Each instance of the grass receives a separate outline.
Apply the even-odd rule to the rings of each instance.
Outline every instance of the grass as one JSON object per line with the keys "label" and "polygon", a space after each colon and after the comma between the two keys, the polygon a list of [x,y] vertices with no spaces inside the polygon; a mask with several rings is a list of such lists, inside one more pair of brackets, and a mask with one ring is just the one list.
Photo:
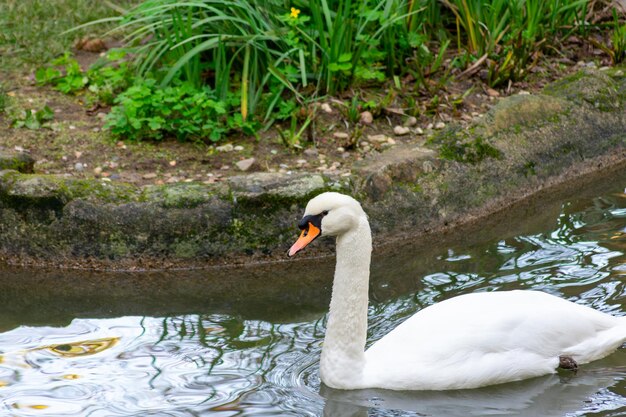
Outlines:
{"label": "grass", "polygon": [[[1,0],[0,5],[0,70],[22,70],[29,71],[52,60],[70,49],[75,39],[83,36],[96,35],[102,32],[106,27],[98,27],[96,33],[94,28],[81,30],[77,32],[69,33],[63,33],[76,26],[102,17],[119,15],[119,11],[111,7],[112,3],[107,1],[67,0]],[[125,0],[114,3],[123,9],[137,2],[137,0]]]}

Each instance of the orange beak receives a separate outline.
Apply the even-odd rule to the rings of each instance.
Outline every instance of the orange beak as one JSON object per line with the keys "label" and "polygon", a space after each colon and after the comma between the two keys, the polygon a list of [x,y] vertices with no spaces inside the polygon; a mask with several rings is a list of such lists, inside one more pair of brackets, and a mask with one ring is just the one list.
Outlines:
{"label": "orange beak", "polygon": [[320,235],[321,230],[309,222],[308,224],[308,228],[303,230],[298,239],[292,246],[288,253],[289,258],[294,255],[305,247]]}

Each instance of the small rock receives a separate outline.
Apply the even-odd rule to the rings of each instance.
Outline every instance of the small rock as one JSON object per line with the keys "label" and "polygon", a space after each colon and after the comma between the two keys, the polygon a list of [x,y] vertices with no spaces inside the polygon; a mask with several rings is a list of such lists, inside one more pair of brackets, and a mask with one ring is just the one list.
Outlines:
{"label": "small rock", "polygon": [[273,149],[269,152],[273,155],[275,155],[279,152],[277,150]]}
{"label": "small rock", "polygon": [[520,90],[518,93],[518,95],[530,95],[530,92],[524,90]]}
{"label": "small rock", "polygon": [[80,172],[84,170],[84,165],[81,163],[79,162],[75,164],[74,167],[75,170]]}
{"label": "small rock", "polygon": [[256,163],[256,159],[254,158],[248,158],[239,161],[235,163],[235,164],[239,170],[243,171],[247,171]]}
{"label": "small rock", "polygon": [[15,146],[14,149],[17,152],[24,152],[24,148],[20,146]]}
{"label": "small rock", "polygon": [[416,125],[417,125],[418,121],[416,117],[410,116],[412,117],[407,118],[406,122],[405,120],[404,126],[408,127],[412,127]]}
{"label": "small rock", "polygon": [[389,138],[387,135],[381,134],[377,134],[379,135],[368,135],[368,140],[372,142],[383,143],[383,142],[387,142]]}
{"label": "small rock", "polygon": [[96,115],[97,118],[102,119],[106,118],[107,114],[103,112],[98,112]]}
{"label": "small rock", "polygon": [[434,126],[435,129],[440,130],[446,127],[446,124],[443,122],[437,122]]}
{"label": "small rock", "polygon": [[239,152],[244,150],[244,147],[240,145],[238,145],[234,147],[234,151],[235,151]]}
{"label": "small rock", "polygon": [[424,133],[423,129],[419,127],[418,126],[415,130],[415,133],[418,135],[423,135]]}
{"label": "small rock", "polygon": [[347,139],[349,138],[349,134],[344,132],[334,132],[333,135],[334,138],[339,139]]}
{"label": "small rock", "polygon": [[101,129],[98,127],[94,127],[92,130],[92,131],[98,133],[96,132],[100,132]]}
{"label": "small rock", "polygon": [[169,160],[169,165],[173,167],[176,166],[177,162],[176,160],[171,160],[170,162]]}
{"label": "small rock", "polygon": [[215,149],[219,152],[231,152],[234,150],[234,146],[231,144],[227,144],[219,146],[218,145]]}
{"label": "small rock", "polygon": [[387,141],[388,144],[391,145],[395,145],[396,143],[396,141],[394,139],[390,138],[388,138]]}
{"label": "small rock", "polygon": [[327,103],[323,103],[320,107],[325,113],[331,114],[333,111],[331,105]]}
{"label": "small rock", "polygon": [[426,127],[427,130],[429,130],[433,129],[434,125],[433,123],[429,123]]}
{"label": "small rock", "polygon": [[69,125],[69,129],[71,130],[75,130],[76,128],[77,127],[73,125]]}
{"label": "small rock", "polygon": [[371,112],[367,111],[363,111],[360,115],[360,121],[362,124],[369,125],[373,122],[373,116]]}
{"label": "small rock", "polygon": [[359,146],[363,147],[368,146],[369,146],[369,142],[365,141],[360,141],[359,144]]}
{"label": "small rock", "polygon": [[491,88],[487,88],[486,92],[489,97],[499,97],[500,95],[500,93],[496,90]]}
{"label": "small rock", "polygon": [[343,147],[337,147],[336,151],[339,153],[343,153],[345,152],[345,148]]}
{"label": "small rock", "polygon": [[403,126],[398,125],[393,128],[394,134],[398,136],[402,136],[406,135],[410,133],[410,128]]}
{"label": "small rock", "polygon": [[310,157],[314,157],[318,156],[319,153],[317,149],[315,148],[308,148],[303,151],[303,154]]}
{"label": "small rock", "polygon": [[95,167],[93,170],[94,175],[99,176],[102,172],[103,171],[102,167],[98,166],[99,167]]}
{"label": "small rock", "polygon": [[167,183],[175,183],[180,181],[180,178],[175,176],[172,177],[167,179],[166,182]]}
{"label": "small rock", "polygon": [[116,173],[112,174],[111,174],[109,178],[113,180],[118,180],[122,177],[118,174],[114,174]]}
{"label": "small rock", "polygon": [[303,165],[307,164],[307,161],[303,159],[300,159],[295,162],[299,165]]}
{"label": "small rock", "polygon": [[157,177],[157,174],[153,172],[151,173],[147,173],[142,176],[143,179],[153,179]]}
{"label": "small rock", "polygon": [[621,70],[618,70],[614,72],[614,76],[619,77],[623,76],[624,74],[625,73]]}
{"label": "small rock", "polygon": [[78,159],[82,156],[82,152],[80,151],[75,151],[74,154],[76,159]]}
{"label": "small rock", "polygon": [[230,169],[230,166],[228,165],[224,165],[219,168],[222,170],[226,170]]}
{"label": "small rock", "polygon": [[111,161],[108,164],[108,166],[112,169],[116,169],[119,165],[119,163]]}

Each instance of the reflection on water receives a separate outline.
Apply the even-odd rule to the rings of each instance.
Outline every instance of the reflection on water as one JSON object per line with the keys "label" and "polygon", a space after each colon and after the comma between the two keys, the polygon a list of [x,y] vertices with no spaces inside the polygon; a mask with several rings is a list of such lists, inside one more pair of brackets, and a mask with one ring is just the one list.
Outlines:
{"label": "reflection on water", "polygon": [[[626,416],[626,348],[603,360],[583,367],[577,374],[566,373],[476,390],[441,392],[337,391],[319,385],[318,360],[324,333],[328,286],[315,287],[306,280],[270,294],[278,300],[278,291],[298,293],[289,302],[301,300],[309,308],[275,308],[267,315],[267,300],[253,299],[248,306],[229,306],[229,297],[202,302],[201,292],[186,308],[176,290],[195,283],[183,280],[166,291],[159,289],[150,305],[148,288],[116,294],[114,311],[103,303],[86,305],[75,297],[65,302],[57,293],[50,297],[32,292],[39,302],[30,306],[31,315],[5,299],[0,310],[0,415],[23,416],[195,416],[204,415],[227,416],[390,416],[409,415],[442,416]],[[608,194],[596,198],[566,201],[543,231],[489,240],[476,245],[457,245],[430,252],[396,254],[376,259],[373,268],[371,291],[374,302],[370,308],[369,344],[375,341],[419,309],[449,297],[469,292],[519,288],[538,289],[614,314],[626,314],[626,199],[623,194]],[[66,325],[59,325],[59,317],[70,313],[75,305],[74,319]],[[140,315],[134,297],[144,299],[146,312]],[[324,275],[333,269],[323,264]]]}

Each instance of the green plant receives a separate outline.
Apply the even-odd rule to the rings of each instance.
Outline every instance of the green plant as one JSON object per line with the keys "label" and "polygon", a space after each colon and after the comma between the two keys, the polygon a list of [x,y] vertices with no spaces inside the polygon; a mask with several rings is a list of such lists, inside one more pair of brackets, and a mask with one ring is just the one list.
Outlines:
{"label": "green plant", "polygon": [[15,128],[25,128],[33,130],[37,130],[41,128],[45,128],[49,127],[49,122],[53,120],[54,116],[54,113],[51,108],[46,105],[41,109],[36,111],[34,110],[23,110],[20,115],[12,120],[11,126]]}
{"label": "green plant", "polygon": [[104,58],[98,61],[87,71],[83,71],[76,60],[68,53],[52,61],[50,65],[38,68],[35,73],[35,80],[40,85],[52,85],[58,90],[66,94],[75,94],[82,91],[87,87],[92,96],[87,99],[92,102],[96,101],[107,105],[111,105],[116,94],[126,89],[131,83],[132,73],[129,63],[124,61],[125,52],[113,50],[107,53]]}
{"label": "green plant", "polygon": [[107,116],[105,125],[115,137],[133,140],[159,140],[169,137],[174,137],[181,141],[219,141],[225,133],[238,129],[252,135],[258,129],[255,124],[243,120],[242,114],[232,112],[232,108],[239,106],[238,98],[232,95],[228,96],[226,101],[218,100],[214,91],[207,87],[199,89],[188,83],[178,82],[161,89],[155,79],[140,80],[115,99],[115,105]]}
{"label": "green plant", "polygon": [[8,96],[6,92],[5,88],[1,83],[0,86],[0,114],[4,113],[7,107],[8,103]]}
{"label": "green plant", "polygon": [[501,152],[480,137],[477,137],[470,141],[462,141],[455,137],[450,140],[446,140],[441,143],[440,150],[440,156],[445,159],[453,160],[466,163],[475,164],[480,162],[486,158],[495,158],[497,159],[501,157]]}
{"label": "green plant", "polygon": [[289,128],[286,130],[281,129],[277,124],[276,128],[283,143],[286,147],[291,148],[302,148],[301,139],[304,133],[307,129],[312,121],[312,117],[310,116],[307,117],[298,129],[298,117],[296,113],[292,113],[290,120]]}

